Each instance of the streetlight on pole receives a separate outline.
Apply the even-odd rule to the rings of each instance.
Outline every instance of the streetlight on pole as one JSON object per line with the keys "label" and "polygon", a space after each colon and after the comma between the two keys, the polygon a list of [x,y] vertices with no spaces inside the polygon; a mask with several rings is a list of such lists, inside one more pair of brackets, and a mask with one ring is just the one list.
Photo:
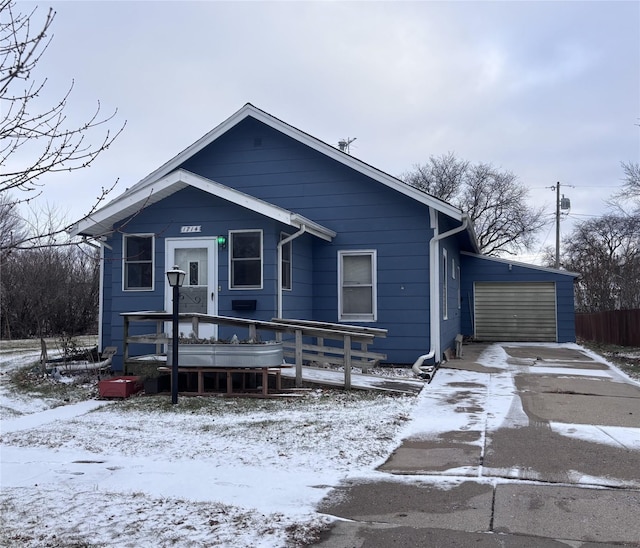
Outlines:
{"label": "streetlight on pole", "polygon": [[179,320],[179,289],[183,284],[185,276],[185,272],[176,265],[166,273],[169,285],[173,288],[172,339],[172,373],[171,384],[172,404],[177,404],[178,398],[178,342]]}

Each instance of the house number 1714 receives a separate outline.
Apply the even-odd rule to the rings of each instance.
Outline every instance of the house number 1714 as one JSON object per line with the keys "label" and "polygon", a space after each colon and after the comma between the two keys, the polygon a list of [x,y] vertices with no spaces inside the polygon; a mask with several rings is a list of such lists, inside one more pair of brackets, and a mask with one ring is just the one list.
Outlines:
{"label": "house number 1714", "polygon": [[197,233],[201,232],[201,225],[196,225],[194,226],[182,226],[180,232],[183,233]]}

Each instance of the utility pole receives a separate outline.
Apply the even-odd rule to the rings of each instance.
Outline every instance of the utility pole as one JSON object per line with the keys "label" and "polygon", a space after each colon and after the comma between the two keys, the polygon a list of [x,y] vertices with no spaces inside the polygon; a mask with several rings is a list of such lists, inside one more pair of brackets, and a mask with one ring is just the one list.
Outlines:
{"label": "utility pole", "polygon": [[555,268],[559,270],[560,260],[560,182],[558,181],[556,185],[556,239],[555,262]]}
{"label": "utility pole", "polygon": [[559,270],[560,264],[560,226],[561,210],[566,210],[570,209],[570,200],[563,195],[560,198],[560,189],[561,183],[557,182],[555,186],[551,186],[551,189],[556,191],[556,238],[555,261],[555,268]]}

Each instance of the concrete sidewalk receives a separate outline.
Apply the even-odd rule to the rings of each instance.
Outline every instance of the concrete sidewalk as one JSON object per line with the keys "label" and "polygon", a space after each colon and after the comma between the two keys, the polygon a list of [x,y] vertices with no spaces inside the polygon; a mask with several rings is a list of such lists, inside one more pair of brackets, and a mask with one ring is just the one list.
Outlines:
{"label": "concrete sidewalk", "polygon": [[538,546],[640,546],[640,388],[578,347],[558,345],[498,345],[465,345],[463,357],[442,367],[420,397],[415,422],[423,428],[408,435],[380,469],[380,478],[352,479],[333,491],[321,504],[318,511],[341,518],[317,545],[335,548],[365,548],[399,546]]}

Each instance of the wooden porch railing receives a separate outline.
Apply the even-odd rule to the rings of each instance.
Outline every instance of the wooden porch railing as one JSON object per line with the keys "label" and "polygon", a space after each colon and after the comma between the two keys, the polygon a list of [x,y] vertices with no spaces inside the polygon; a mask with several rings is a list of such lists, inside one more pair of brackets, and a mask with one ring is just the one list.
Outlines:
{"label": "wooden porch railing", "polygon": [[[298,388],[302,385],[302,366],[314,362],[339,365],[344,367],[344,385],[346,389],[351,389],[351,370],[354,365],[361,367],[365,370],[373,364],[386,359],[386,354],[368,351],[368,347],[376,337],[386,337],[387,330],[342,324],[338,324],[278,318],[267,321],[192,313],[179,313],[180,322],[190,321],[194,335],[198,336],[199,326],[203,323],[231,326],[248,329],[248,338],[256,339],[259,331],[269,331],[275,333],[276,339],[282,342],[285,349],[285,357],[294,358],[296,373],[295,383]],[[124,321],[123,346],[123,358],[125,373],[128,365],[136,364],[142,361],[148,362],[155,356],[159,357],[164,355],[163,346],[170,343],[170,337],[164,330],[164,323],[172,321],[172,314],[167,312],[143,311],[122,313]],[[155,323],[155,332],[139,335],[130,335],[132,322]],[[134,344],[152,344],[156,346],[155,355],[133,355],[130,347]],[[336,341],[328,345],[327,341]]]}

